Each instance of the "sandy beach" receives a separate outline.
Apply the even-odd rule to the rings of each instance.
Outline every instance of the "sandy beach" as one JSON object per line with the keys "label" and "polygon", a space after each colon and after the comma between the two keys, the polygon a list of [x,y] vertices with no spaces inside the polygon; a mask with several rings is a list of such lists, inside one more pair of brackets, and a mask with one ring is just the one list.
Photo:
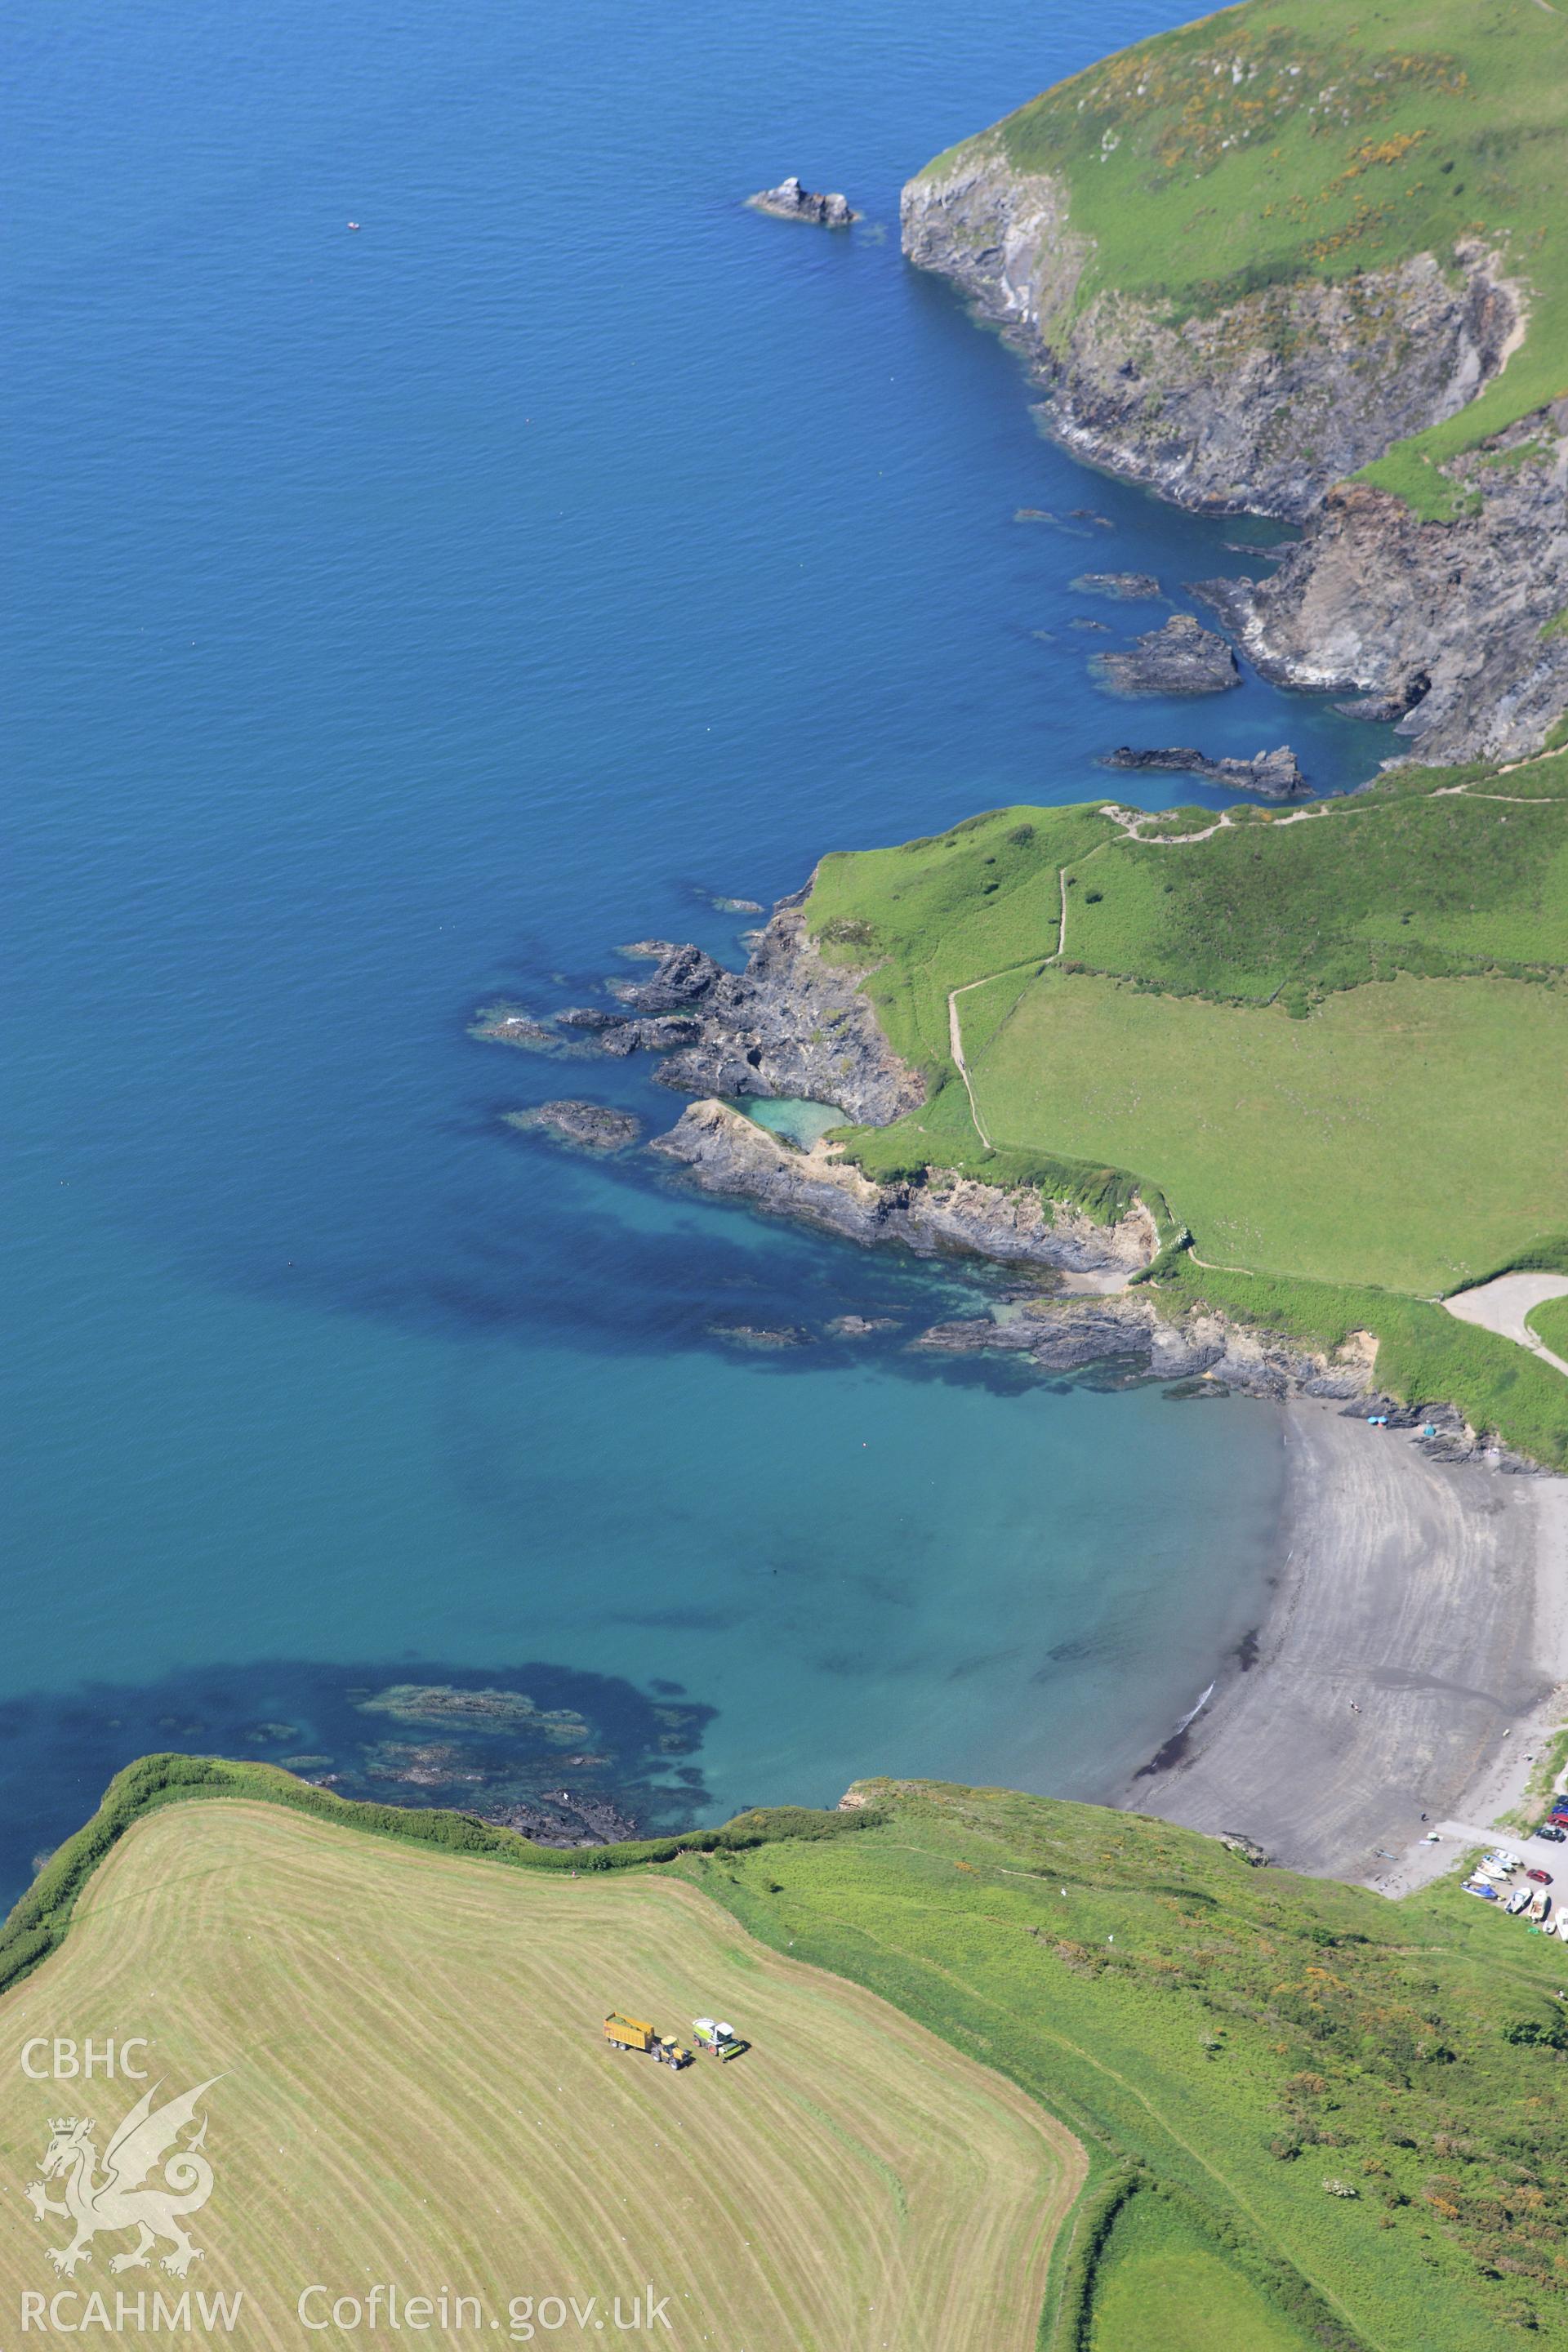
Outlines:
{"label": "sandy beach", "polygon": [[1391,1895],[1453,1865],[1461,1848],[1457,1832],[1430,1846],[1421,1842],[1437,1823],[1483,1825],[1521,1801],[1537,1740],[1568,1711],[1568,1481],[1432,1463],[1404,1433],[1372,1428],[1332,1407],[1300,1400],[1286,1407],[1287,1486],[1274,1603],[1250,1664],[1235,1670],[1186,1732],[1122,1792],[1121,1803],[1209,1832],[1237,1831],[1258,1842],[1279,1865],[1377,1885]]}

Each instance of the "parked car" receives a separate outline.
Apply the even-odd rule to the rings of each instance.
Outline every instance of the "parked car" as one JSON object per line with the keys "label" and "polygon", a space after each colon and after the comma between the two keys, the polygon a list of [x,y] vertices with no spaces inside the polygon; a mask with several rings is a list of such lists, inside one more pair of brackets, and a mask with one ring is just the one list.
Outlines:
{"label": "parked car", "polygon": [[1528,1878],[1543,1885],[1550,1885],[1553,1883],[1552,1874],[1542,1868],[1531,1867],[1525,1873]]}
{"label": "parked car", "polygon": [[1568,1842],[1568,1826],[1561,1825],[1554,1821],[1541,1825],[1535,1832],[1538,1837],[1552,1843],[1562,1843]]}

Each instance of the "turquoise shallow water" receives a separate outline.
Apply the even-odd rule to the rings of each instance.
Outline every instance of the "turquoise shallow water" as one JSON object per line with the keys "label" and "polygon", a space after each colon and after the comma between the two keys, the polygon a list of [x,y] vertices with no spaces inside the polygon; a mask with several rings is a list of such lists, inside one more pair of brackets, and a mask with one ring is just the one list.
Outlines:
{"label": "turquoise shallow water", "polygon": [[[22,5],[10,20],[8,417],[15,497],[6,625],[9,1142],[0,1226],[8,1307],[1,1862],[9,1883],[79,1814],[113,1761],[152,1742],[342,1755],[321,1674],[353,1690],[433,1669],[525,1690],[554,1675],[648,1818],[717,1817],[747,1799],[831,1800],[858,1771],[938,1772],[1092,1792],[1148,1751],[1263,1608],[1279,1475],[1277,1425],[1264,1408],[1032,1390],[910,1363],[906,1337],[958,1299],[964,1282],[682,1197],[637,1161],[601,1169],[509,1133],[499,1113],[568,1086],[672,1117],[641,1069],[564,1071],[468,1041],[470,1007],[498,992],[543,1005],[582,994],[625,938],[673,933],[735,956],[738,928],[702,892],[772,898],[828,847],[903,837],[992,803],[1101,791],[1095,754],[1128,736],[1247,752],[1288,736],[1326,785],[1371,765],[1377,739],[1258,683],[1199,709],[1110,704],[1089,688],[1075,615],[1146,625],[1069,590],[1086,565],[1153,570],[1170,587],[1232,563],[1225,533],[1075,469],[1037,435],[1016,364],[897,254],[897,187],[927,155],[1106,47],[1181,16],[1185,0],[1027,10],[1006,0],[918,26],[885,0],[777,10],[419,11],[155,0],[133,12]],[[849,192],[869,220],[838,239],[753,216],[737,199],[788,170]],[[795,1322],[816,1344],[767,1358],[715,1340],[712,1324]],[[1102,512],[1083,538],[1010,520],[1022,506]],[[853,1346],[822,1334],[847,1309],[892,1325]],[[1146,780],[1153,803],[1206,796],[1175,778]]]}

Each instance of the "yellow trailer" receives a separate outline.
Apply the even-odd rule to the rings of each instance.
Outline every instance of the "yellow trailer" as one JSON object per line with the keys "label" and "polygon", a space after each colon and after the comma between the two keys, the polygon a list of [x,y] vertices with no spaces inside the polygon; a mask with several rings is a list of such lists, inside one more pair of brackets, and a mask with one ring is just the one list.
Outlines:
{"label": "yellow trailer", "polygon": [[651,2023],[631,2018],[620,2012],[612,2012],[605,2021],[605,2037],[615,2047],[651,2053],[658,2063],[668,2065],[678,2071],[693,2063],[693,2053],[672,2036],[659,2036]]}

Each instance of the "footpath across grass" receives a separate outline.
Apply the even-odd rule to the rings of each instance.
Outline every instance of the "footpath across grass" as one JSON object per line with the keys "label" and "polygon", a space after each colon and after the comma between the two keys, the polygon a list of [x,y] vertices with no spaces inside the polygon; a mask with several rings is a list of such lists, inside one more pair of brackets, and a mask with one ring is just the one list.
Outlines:
{"label": "footpath across grass", "polygon": [[[1003,1186],[1026,1184],[1105,1221],[1142,1199],[1167,1241],[1190,1233],[1195,1251],[1163,1261],[1159,1288],[1173,1304],[1203,1301],[1312,1345],[1363,1328],[1379,1339],[1378,1380],[1409,1402],[1453,1402],[1473,1424],[1552,1466],[1568,1466],[1568,1381],[1513,1342],[1458,1324],[1431,1301],[1510,1265],[1559,1265],[1568,1224],[1568,1116],[1558,1077],[1568,1046],[1568,757],[1559,753],[1507,771],[1406,772],[1303,815],[1238,807],[1226,822],[1196,809],[1145,820],[1109,803],[996,811],[899,847],[825,857],[808,901],[809,928],[826,959],[858,967],[889,1041],[927,1080],[927,1101],[889,1128],[840,1129],[838,1146],[878,1181],[939,1181],[946,1170]],[[981,1125],[951,1050],[955,1014]]]}

